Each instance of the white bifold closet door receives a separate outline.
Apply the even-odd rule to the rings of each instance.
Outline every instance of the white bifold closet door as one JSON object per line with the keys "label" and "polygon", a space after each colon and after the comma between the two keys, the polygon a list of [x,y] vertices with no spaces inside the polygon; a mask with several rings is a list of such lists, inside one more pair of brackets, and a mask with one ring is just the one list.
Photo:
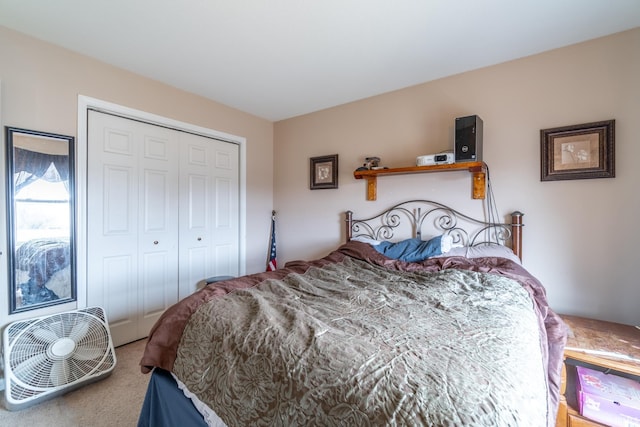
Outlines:
{"label": "white bifold closet door", "polygon": [[87,216],[87,304],[105,308],[115,346],[146,337],[156,320],[171,305],[195,291],[197,282],[212,275],[237,275],[239,271],[239,148],[236,144],[100,112],[89,111],[88,121]]}

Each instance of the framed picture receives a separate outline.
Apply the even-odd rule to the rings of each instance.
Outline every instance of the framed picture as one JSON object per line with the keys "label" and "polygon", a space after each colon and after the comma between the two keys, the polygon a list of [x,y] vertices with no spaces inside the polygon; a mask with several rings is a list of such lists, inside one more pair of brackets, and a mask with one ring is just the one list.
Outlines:
{"label": "framed picture", "polygon": [[563,180],[597,178],[615,178],[615,120],[604,121],[540,130],[541,144],[541,181]]}
{"label": "framed picture", "polygon": [[329,189],[338,188],[338,154],[330,155],[310,158],[310,190],[321,189]]}

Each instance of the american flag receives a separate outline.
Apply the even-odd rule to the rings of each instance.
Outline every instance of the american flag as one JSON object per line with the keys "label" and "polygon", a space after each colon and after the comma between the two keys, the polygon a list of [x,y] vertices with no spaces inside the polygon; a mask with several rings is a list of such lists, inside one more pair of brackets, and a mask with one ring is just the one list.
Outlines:
{"label": "american flag", "polygon": [[277,269],[276,250],[275,226],[275,211],[272,211],[271,231],[270,244],[270,250],[267,265],[266,271],[273,271]]}

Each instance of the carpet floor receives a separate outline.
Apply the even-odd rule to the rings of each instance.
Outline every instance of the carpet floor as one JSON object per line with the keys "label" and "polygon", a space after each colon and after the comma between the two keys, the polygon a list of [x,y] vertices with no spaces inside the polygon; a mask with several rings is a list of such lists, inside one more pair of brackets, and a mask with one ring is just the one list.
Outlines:
{"label": "carpet floor", "polygon": [[150,375],[141,373],[139,363],[147,340],[144,339],[116,348],[116,366],[111,375],[104,379],[87,385],[55,398],[18,411],[10,411],[6,410],[4,391],[2,393],[0,412],[0,426],[21,426],[38,427],[42,426],[89,427],[136,426],[139,414],[144,398]]}

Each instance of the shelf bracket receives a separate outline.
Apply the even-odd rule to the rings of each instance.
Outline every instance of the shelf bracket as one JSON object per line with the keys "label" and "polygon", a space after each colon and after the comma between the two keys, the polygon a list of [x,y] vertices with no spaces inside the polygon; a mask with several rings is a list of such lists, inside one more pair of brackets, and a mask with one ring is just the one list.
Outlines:
{"label": "shelf bracket", "polygon": [[483,168],[470,168],[470,172],[472,173],[472,185],[473,183],[472,198],[475,199],[485,199],[486,195],[486,174],[483,170]]}
{"label": "shelf bracket", "polygon": [[377,176],[367,176],[366,178],[365,176],[366,182],[367,191],[366,200],[369,201],[373,201],[377,200]]}

